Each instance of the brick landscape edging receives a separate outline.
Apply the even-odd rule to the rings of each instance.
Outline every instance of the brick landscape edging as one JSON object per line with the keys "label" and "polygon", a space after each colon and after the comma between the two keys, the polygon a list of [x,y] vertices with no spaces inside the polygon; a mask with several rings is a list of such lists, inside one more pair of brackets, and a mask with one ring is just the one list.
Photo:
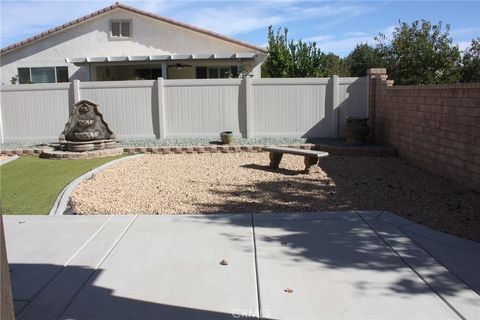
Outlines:
{"label": "brick landscape edging", "polygon": [[[188,154],[197,153],[220,153],[257,152],[264,152],[265,145],[238,145],[232,146],[221,145],[217,146],[202,146],[180,147],[128,147],[124,148],[124,151],[129,154],[140,154],[144,153],[159,154],[180,154],[184,153]],[[358,156],[396,156],[397,154],[396,150],[392,148],[375,146],[375,147],[362,146],[354,147],[334,146],[322,144],[299,144],[295,145],[283,145],[281,146],[294,148],[319,150],[328,152],[333,155]]]}
{"label": "brick landscape edging", "polygon": [[[173,146],[151,147],[124,147],[123,151],[128,154],[143,154],[147,153],[156,154],[178,154],[209,153],[227,153],[250,152],[263,152],[264,145],[215,145],[213,146]],[[323,144],[298,144],[294,145],[283,145],[281,146],[305,149],[311,149],[325,151],[333,155],[354,156],[396,156],[398,152],[394,148],[374,146],[371,147],[367,146],[335,146]],[[0,151],[1,155],[40,155],[47,149],[7,149]],[[72,158],[88,159],[92,157],[86,155],[82,157],[76,153]],[[67,154],[63,157],[55,157],[58,159],[68,159]]]}
{"label": "brick landscape edging", "polygon": [[109,157],[115,156],[122,155],[124,152],[123,148],[112,148],[114,149],[95,150],[91,151],[79,152],[67,152],[52,150],[53,149],[44,150],[40,155],[41,158],[50,159],[59,159],[57,160],[66,159],[89,159]]}

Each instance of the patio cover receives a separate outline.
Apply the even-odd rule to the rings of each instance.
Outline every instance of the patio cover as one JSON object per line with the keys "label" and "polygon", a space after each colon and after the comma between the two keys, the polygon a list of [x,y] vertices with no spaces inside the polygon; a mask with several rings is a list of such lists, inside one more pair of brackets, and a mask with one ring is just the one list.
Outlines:
{"label": "patio cover", "polygon": [[247,53],[216,53],[194,54],[186,54],[164,55],[155,55],[133,56],[114,56],[94,57],[90,57],[68,58],[64,60],[68,63],[73,63],[77,64],[86,63],[95,63],[118,62],[126,62],[133,61],[131,62],[148,61],[163,61],[186,60],[200,60],[233,59],[254,59],[257,54],[255,53],[245,52]]}

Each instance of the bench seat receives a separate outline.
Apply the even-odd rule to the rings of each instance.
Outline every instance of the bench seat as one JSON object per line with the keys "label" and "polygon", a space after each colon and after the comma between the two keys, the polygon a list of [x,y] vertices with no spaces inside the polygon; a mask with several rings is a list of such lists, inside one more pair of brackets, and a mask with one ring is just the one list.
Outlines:
{"label": "bench seat", "polygon": [[325,157],[329,155],[328,152],[303,149],[301,149],[284,147],[268,146],[262,150],[269,151],[270,155],[270,167],[278,170],[283,154],[289,154],[296,155],[304,157],[305,168],[305,172],[308,173],[319,170],[318,164],[319,158]]}

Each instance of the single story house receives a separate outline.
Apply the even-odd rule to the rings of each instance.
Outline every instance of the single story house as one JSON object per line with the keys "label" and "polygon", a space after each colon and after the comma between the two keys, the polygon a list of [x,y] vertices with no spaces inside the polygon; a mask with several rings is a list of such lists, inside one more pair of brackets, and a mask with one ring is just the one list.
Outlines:
{"label": "single story house", "polygon": [[255,77],[261,77],[261,66],[267,55],[266,49],[183,23],[134,8],[117,2],[110,6],[32,37],[1,49],[0,53],[1,83],[5,85],[16,83],[42,83],[65,82],[74,80],[87,81],[107,81],[163,78],[168,79],[187,79],[235,77],[242,70]]}

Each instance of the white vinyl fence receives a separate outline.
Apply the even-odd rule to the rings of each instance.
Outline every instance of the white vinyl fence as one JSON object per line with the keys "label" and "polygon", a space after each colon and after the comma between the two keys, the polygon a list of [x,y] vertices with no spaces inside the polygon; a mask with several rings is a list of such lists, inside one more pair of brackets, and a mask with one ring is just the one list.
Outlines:
{"label": "white vinyl fence", "polygon": [[236,136],[253,137],[342,137],[345,116],[368,116],[368,78],[341,78],[334,76],[330,78],[273,78],[166,80],[116,81],[108,82],[79,82],[51,84],[30,84],[1,86],[0,123],[0,142],[30,141],[35,142],[52,142],[57,140],[64,127],[73,104],[85,98],[98,104],[105,120],[121,139],[212,137],[217,137],[221,131],[233,131]]}

